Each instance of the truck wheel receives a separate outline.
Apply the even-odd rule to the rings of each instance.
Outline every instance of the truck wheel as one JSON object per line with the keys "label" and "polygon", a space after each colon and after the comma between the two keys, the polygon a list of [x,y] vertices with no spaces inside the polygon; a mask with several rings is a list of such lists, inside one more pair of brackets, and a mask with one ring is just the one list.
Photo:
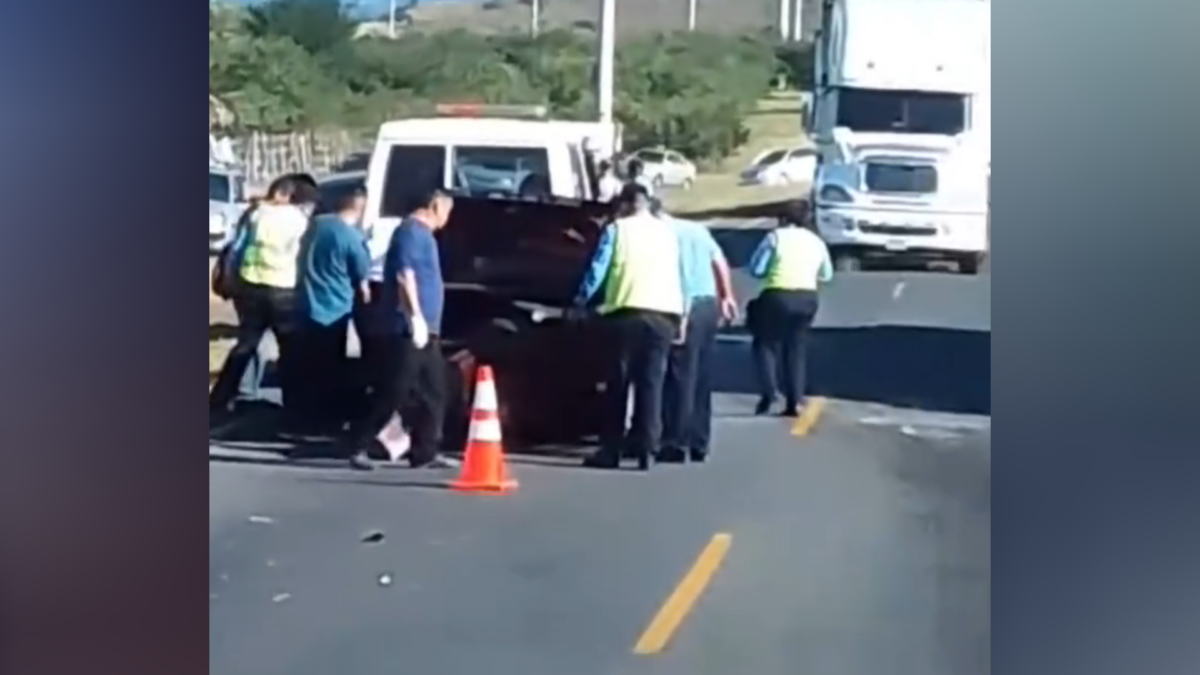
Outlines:
{"label": "truck wheel", "polygon": [[982,256],[974,254],[960,257],[957,264],[959,273],[966,275],[977,275],[979,272],[979,267],[982,261]]}
{"label": "truck wheel", "polygon": [[851,253],[839,253],[834,255],[834,267],[837,272],[854,272],[861,271],[862,267],[861,259],[858,256]]}

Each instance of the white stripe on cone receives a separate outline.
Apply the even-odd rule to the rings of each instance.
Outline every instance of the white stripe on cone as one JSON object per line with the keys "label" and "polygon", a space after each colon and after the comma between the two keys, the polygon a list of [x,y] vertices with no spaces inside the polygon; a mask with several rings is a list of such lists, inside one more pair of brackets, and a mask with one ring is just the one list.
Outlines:
{"label": "white stripe on cone", "polygon": [[474,404],[474,409],[491,412],[498,411],[498,398],[494,382],[490,381],[482,381],[476,388]]}
{"label": "white stripe on cone", "polygon": [[502,441],[502,436],[501,425],[498,419],[490,419],[486,420],[473,420],[471,430],[471,441],[494,442],[498,443]]}

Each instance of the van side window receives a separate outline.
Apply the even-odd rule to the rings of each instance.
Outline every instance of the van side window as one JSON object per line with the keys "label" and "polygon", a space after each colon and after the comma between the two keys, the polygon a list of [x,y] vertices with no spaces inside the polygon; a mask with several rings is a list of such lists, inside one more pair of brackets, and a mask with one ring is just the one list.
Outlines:
{"label": "van side window", "polygon": [[521,194],[522,185],[541,185],[550,183],[550,172],[548,152],[544,147],[455,146],[454,151],[454,160],[451,172],[452,188],[457,192],[476,197],[512,197]]}
{"label": "van side window", "polygon": [[411,200],[413,193],[429,186],[445,187],[444,175],[446,159],[446,147],[439,145],[424,146],[418,145],[396,145],[390,149],[382,190],[380,216],[385,217],[406,217],[412,209]]}

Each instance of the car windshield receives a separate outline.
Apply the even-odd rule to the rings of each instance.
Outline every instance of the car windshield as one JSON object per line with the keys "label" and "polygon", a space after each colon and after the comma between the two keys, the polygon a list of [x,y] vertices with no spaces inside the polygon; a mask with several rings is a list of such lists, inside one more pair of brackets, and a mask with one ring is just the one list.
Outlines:
{"label": "car windshield", "polygon": [[549,193],[549,160],[547,150],[543,147],[455,146],[454,151],[454,165],[452,169],[452,187],[458,192],[480,197],[510,197],[524,195],[534,196],[532,192]]}
{"label": "car windshield", "polygon": [[656,151],[646,151],[637,154],[637,158],[641,160],[643,163],[652,164],[662,163],[664,160],[664,154]]}
{"label": "car windshield", "polygon": [[230,176],[226,174],[214,172],[210,172],[209,191],[210,201],[224,202],[227,203],[234,201],[234,188]]}
{"label": "car windshield", "polygon": [[878,90],[841,88],[837,100],[837,126],[845,127],[857,132],[881,132],[956,135],[966,130],[967,103],[964,95],[950,93]]}
{"label": "car windshield", "polygon": [[777,163],[783,159],[787,152],[783,150],[778,150],[769,153],[760,159],[757,163],[758,166],[765,166]]}

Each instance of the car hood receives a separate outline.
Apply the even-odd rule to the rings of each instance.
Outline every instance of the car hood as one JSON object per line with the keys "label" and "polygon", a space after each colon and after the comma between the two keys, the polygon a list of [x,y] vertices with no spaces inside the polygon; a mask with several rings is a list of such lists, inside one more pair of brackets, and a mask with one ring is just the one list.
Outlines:
{"label": "car hood", "polygon": [[497,296],[565,308],[571,304],[589,264],[609,207],[601,203],[562,199],[548,202],[460,197],[456,199],[450,220],[438,236],[444,277],[448,286],[473,287]]}

